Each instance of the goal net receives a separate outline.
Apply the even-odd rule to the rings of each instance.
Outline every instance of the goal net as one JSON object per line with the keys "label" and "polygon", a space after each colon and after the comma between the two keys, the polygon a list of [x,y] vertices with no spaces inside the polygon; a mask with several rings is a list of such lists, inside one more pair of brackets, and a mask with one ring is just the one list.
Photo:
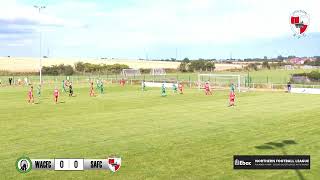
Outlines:
{"label": "goal net", "polygon": [[215,89],[225,89],[230,88],[230,87],[232,83],[239,92],[240,92],[241,88],[241,82],[240,75],[219,74],[218,74],[198,74],[198,88],[200,89],[204,87],[205,83],[209,83],[211,87],[212,87]]}
{"label": "goal net", "polygon": [[153,75],[166,75],[165,69],[161,68],[153,68],[152,70],[151,68],[150,74]]}
{"label": "goal net", "polygon": [[139,69],[123,69],[121,74],[125,77],[140,76],[141,74]]}

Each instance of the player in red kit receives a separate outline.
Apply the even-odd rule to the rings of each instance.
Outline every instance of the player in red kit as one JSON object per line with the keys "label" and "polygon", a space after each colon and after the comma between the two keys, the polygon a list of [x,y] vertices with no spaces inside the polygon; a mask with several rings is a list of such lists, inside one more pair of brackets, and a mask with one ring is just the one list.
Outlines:
{"label": "player in red kit", "polygon": [[184,88],[182,83],[179,83],[178,85],[179,93],[182,94],[183,94],[183,88]]}
{"label": "player in red kit", "polygon": [[125,84],[125,80],[122,78],[120,81],[120,86],[121,84],[123,88]]}
{"label": "player in red kit", "polygon": [[93,81],[91,81],[90,86],[90,96],[95,96],[94,87]]}
{"label": "player in red kit", "polygon": [[212,95],[212,94],[209,83],[207,81],[204,87],[205,91],[206,96],[207,95]]}
{"label": "player in red kit", "polygon": [[34,103],[33,89],[33,86],[31,86],[29,91],[28,92],[28,103]]}
{"label": "player in red kit", "polygon": [[57,87],[55,87],[53,95],[54,95],[54,100],[56,104],[58,103],[59,93],[59,91]]}
{"label": "player in red kit", "polygon": [[235,95],[234,91],[230,91],[229,98],[229,106],[235,106]]}

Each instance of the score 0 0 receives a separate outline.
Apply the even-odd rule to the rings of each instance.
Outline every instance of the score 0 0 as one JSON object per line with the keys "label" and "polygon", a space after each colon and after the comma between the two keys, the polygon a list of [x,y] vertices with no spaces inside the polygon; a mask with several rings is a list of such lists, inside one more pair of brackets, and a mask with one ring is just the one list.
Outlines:
{"label": "score 0 0", "polygon": [[73,170],[75,171],[79,170],[83,170],[84,160],[85,159],[55,159],[55,170]]}

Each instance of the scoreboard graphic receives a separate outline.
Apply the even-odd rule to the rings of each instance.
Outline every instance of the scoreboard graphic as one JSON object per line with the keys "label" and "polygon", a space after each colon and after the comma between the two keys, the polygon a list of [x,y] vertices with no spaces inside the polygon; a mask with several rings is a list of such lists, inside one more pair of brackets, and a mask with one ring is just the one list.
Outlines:
{"label": "scoreboard graphic", "polygon": [[119,170],[121,166],[121,158],[119,157],[110,157],[106,159],[94,159],[72,158],[66,158],[44,159],[31,159],[28,157],[23,156],[18,159],[17,160],[15,165],[17,170],[21,173],[27,173],[31,171],[32,170],[43,170],[66,171],[72,171],[95,170],[109,170],[113,172],[115,172]]}

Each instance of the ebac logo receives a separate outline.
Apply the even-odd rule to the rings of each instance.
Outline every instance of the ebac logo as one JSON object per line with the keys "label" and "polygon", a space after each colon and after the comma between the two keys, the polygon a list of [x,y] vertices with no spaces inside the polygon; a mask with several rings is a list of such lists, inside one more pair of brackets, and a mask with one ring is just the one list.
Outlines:
{"label": "ebac logo", "polygon": [[301,10],[297,10],[293,12],[290,17],[290,25],[292,32],[293,30],[294,36],[295,37],[300,38],[306,36],[306,34],[305,34],[310,24],[310,18],[308,14],[305,11]]}
{"label": "ebac logo", "polygon": [[236,166],[240,166],[238,165],[243,166],[251,166],[251,162],[242,161],[242,160],[235,159],[234,163]]}

